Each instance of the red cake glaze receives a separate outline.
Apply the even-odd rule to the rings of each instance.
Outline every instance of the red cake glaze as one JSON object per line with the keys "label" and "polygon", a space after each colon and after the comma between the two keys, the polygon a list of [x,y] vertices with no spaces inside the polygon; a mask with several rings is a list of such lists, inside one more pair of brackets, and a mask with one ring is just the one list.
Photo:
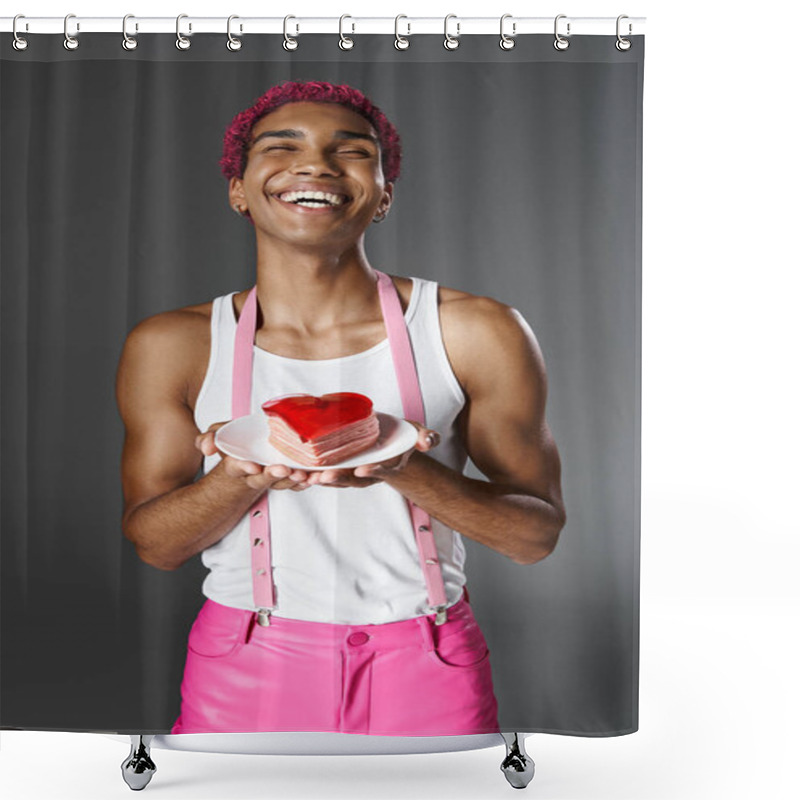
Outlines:
{"label": "red cake glaze", "polygon": [[266,414],[280,417],[304,441],[312,441],[325,436],[338,429],[371,416],[373,403],[369,398],[361,394],[344,392],[322,395],[321,397],[305,394],[289,396],[268,401],[262,404],[262,409]]}

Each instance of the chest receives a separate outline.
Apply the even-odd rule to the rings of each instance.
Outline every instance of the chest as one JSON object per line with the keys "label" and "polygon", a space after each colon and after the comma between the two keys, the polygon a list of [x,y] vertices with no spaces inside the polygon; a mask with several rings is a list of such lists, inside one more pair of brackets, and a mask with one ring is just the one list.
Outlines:
{"label": "chest", "polygon": [[352,356],[369,350],[386,338],[386,330],[382,318],[371,320],[339,324],[327,328],[300,332],[295,329],[283,329],[278,326],[266,326],[256,333],[255,344],[258,349],[283,358],[307,361],[333,360]]}

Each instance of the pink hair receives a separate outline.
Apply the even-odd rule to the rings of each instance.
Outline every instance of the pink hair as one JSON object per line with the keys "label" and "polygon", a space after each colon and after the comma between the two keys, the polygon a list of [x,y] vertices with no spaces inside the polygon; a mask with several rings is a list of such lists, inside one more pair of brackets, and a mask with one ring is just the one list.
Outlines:
{"label": "pink hair", "polygon": [[295,81],[287,81],[270,89],[255,101],[253,105],[235,116],[225,132],[223,154],[219,163],[225,178],[242,177],[247,163],[247,151],[253,126],[264,116],[279,107],[292,102],[323,102],[339,104],[358,113],[370,122],[377,133],[381,148],[383,172],[386,182],[393,183],[399,176],[401,156],[400,138],[395,128],[380,109],[376,106],[361,92],[347,85],[339,85],[318,81],[299,82]]}

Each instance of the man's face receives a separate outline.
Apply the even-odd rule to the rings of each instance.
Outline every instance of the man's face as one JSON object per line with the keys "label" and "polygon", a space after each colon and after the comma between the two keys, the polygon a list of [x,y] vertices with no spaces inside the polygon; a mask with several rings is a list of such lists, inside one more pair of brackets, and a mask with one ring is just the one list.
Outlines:
{"label": "man's face", "polygon": [[376,214],[385,213],[391,203],[393,186],[384,182],[379,144],[374,129],[362,116],[340,105],[327,103],[298,102],[284,105],[260,119],[252,129],[247,164],[243,177],[230,180],[230,204],[243,206],[249,211],[259,234],[300,245],[346,244],[360,239]]}

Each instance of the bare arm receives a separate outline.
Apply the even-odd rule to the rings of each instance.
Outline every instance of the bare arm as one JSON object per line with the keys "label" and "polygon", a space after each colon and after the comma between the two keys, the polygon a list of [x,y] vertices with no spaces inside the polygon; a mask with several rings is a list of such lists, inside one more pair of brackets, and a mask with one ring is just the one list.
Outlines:
{"label": "bare arm", "polygon": [[207,319],[186,309],[149,318],[134,329],[125,343],[117,375],[117,401],[126,430],[122,461],[122,480],[125,503],[122,532],[134,544],[141,559],[160,569],[173,570],[226,535],[266,488],[295,488],[308,476],[279,465],[270,468],[225,457],[214,469],[194,483],[204,452],[209,455],[215,451],[209,437],[200,437],[187,401],[187,387],[199,361],[207,359]]}
{"label": "bare arm", "polygon": [[566,519],[560,488],[560,462],[557,448],[545,420],[546,380],[544,361],[532,331],[515,310],[488,299],[463,295],[451,302],[443,303],[441,313],[445,344],[455,372],[468,398],[463,414],[462,429],[468,454],[490,482],[471,479],[417,452],[401,470],[356,469],[356,475],[376,475],[445,524],[522,564],[533,563],[547,556],[555,546]]}

